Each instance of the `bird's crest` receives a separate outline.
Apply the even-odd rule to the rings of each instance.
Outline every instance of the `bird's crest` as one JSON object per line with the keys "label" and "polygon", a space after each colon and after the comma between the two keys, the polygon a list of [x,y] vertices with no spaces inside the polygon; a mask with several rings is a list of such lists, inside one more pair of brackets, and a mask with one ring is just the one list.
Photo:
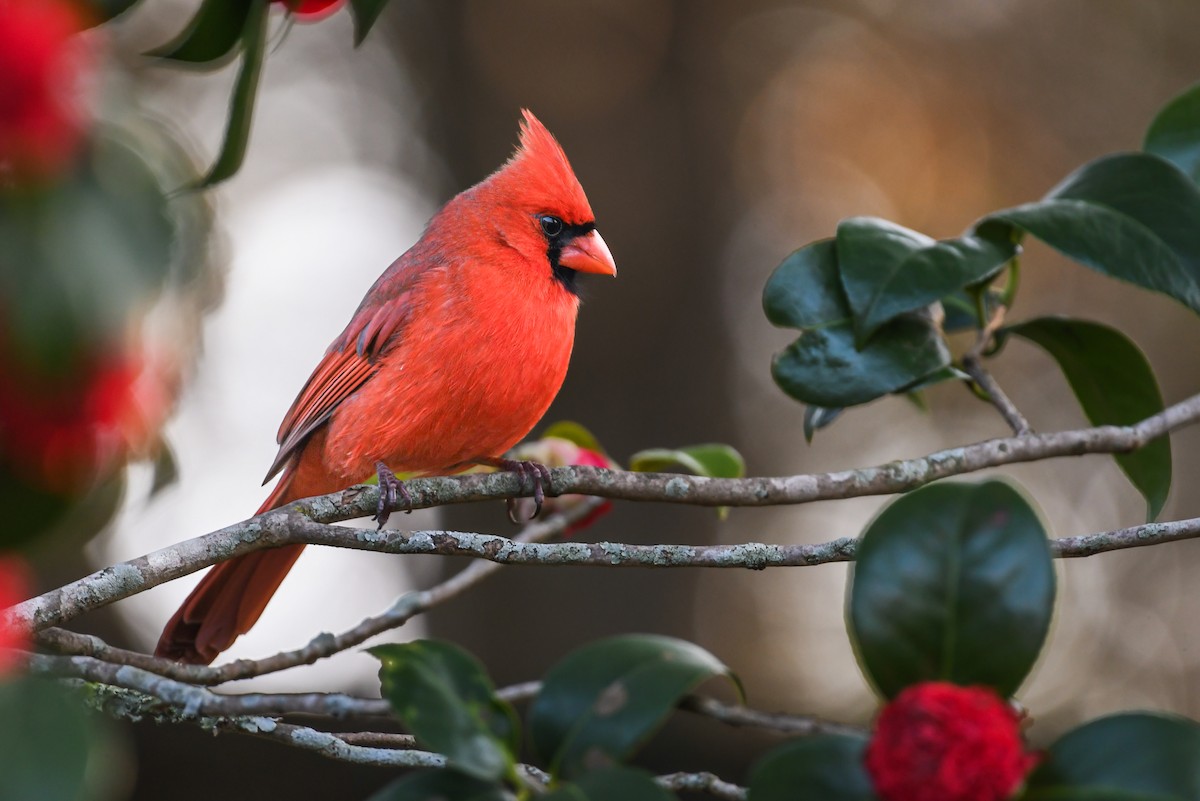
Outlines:
{"label": "bird's crest", "polygon": [[527,109],[523,108],[518,147],[512,156],[493,178],[506,184],[506,190],[521,198],[524,204],[541,211],[553,212],[562,216],[566,222],[580,224],[594,222],[594,216],[587,198],[560,145],[542,123]]}

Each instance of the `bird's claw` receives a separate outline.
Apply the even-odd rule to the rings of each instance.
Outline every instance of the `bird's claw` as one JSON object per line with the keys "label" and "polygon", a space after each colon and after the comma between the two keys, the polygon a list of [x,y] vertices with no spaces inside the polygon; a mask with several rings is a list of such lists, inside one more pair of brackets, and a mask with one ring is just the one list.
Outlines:
{"label": "bird's claw", "polygon": [[381,530],[389,518],[392,509],[396,507],[397,501],[401,500],[406,514],[412,512],[412,499],[403,482],[401,482],[384,462],[378,461],[375,466],[377,471],[379,490],[379,498],[376,515],[370,519],[378,523],[377,530]]}
{"label": "bird's claw", "polygon": [[[532,496],[534,503],[534,511],[529,520],[535,519],[540,514],[545,500],[545,488],[552,486],[550,471],[543,463],[533,461],[501,459],[497,465],[501,469],[517,473],[521,480],[523,491],[527,480],[532,481]],[[517,499],[509,498],[506,502],[508,517],[513,524],[521,522],[516,517]]]}

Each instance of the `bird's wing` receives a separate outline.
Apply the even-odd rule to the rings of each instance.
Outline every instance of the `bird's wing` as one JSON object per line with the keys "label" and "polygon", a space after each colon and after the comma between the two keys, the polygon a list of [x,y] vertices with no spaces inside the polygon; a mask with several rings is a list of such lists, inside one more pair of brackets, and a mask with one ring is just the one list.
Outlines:
{"label": "bird's wing", "polygon": [[265,483],[277,474],[314,431],[326,422],[338,406],[367,381],[380,367],[378,357],[405,326],[410,315],[412,288],[391,297],[381,303],[364,303],[346,328],[330,347],[294,401],[282,422],[277,435],[280,449],[266,476]]}

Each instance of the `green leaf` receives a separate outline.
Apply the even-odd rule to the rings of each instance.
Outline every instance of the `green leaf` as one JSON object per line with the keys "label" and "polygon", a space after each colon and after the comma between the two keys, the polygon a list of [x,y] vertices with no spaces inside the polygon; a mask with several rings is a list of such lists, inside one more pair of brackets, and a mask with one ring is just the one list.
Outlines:
{"label": "green leaf", "polygon": [[196,66],[220,67],[227,63],[242,41],[254,4],[245,0],[205,0],[183,31],[171,41],[146,53],[149,56],[186,63]]}
{"label": "green leaf", "polygon": [[728,444],[712,443],[673,449],[647,449],[630,456],[630,470],[636,472],[664,472],[681,467],[694,475],[715,478],[742,478],[745,474],[745,462],[740,453]]}
{"label": "green leaf", "polygon": [[370,797],[367,801],[431,801],[438,798],[447,801],[515,801],[515,796],[498,783],[485,781],[451,770],[433,770],[414,773],[392,783]]}
{"label": "green leaf", "polygon": [[805,407],[803,422],[804,435],[807,443],[811,444],[815,432],[820,429],[832,424],[845,410],[841,408],[829,408],[811,405]]}
{"label": "green leaf", "polygon": [[751,774],[749,793],[752,801],[875,801],[876,797],[869,777],[864,768],[865,738],[846,735],[819,735],[789,742],[772,750],[755,765]]}
{"label": "green leaf", "polygon": [[350,5],[354,21],[354,40],[356,48],[362,43],[389,0],[350,0]]}
{"label": "green leaf", "polygon": [[[1045,349],[1058,363],[1092,425],[1131,425],[1162,411],[1164,404],[1153,370],[1141,350],[1120,331],[1097,323],[1058,317],[1043,317],[1006,328],[1005,332],[1024,337]],[[1164,436],[1133,452],[1114,455],[1118,465],[1147,500],[1147,520],[1152,521],[1159,515],[1168,496],[1172,479],[1172,460],[1169,436]]]}
{"label": "green leaf", "polygon": [[555,422],[542,431],[541,438],[553,437],[566,440],[582,448],[603,454],[605,451],[595,436],[585,427],[578,422],[564,420]]}
{"label": "green leaf", "polygon": [[0,726],[0,800],[23,801],[27,799],[83,799],[111,797],[120,781],[113,766],[120,762],[115,753],[120,747],[103,721],[87,711],[77,694],[50,680],[26,677],[0,680],[0,719],[6,723]]}
{"label": "green leaf", "polygon": [[593,642],[575,651],[550,670],[529,712],[528,723],[534,748],[560,777],[575,778],[586,772],[624,760],[657,730],[684,696],[707,678],[722,675],[738,682],[728,668],[708,652],[686,641],[655,635],[625,635]]}
{"label": "green leaf", "polygon": [[209,188],[233,176],[240,168],[244,160],[252,125],[253,111],[267,46],[268,12],[266,0],[249,0],[249,10],[241,35],[243,58],[231,98],[228,122],[220,153],[212,166],[197,188]]}
{"label": "green leaf", "polygon": [[1173,164],[1154,155],[1131,153],[1109,156],[1090,163],[1072,174],[1043,200],[994,213],[977,224],[977,228],[1003,222],[1023,229],[1066,255],[1099,272],[1167,295],[1200,313],[1200,189]]}
{"label": "green leaf", "polygon": [[937,482],[894,500],[868,527],[862,536],[853,570],[848,609],[849,630],[865,672],[884,697],[892,698],[909,685],[923,681],[949,681],[964,685],[984,684],[1008,698],[1018,688],[1037,658],[1049,627],[1055,592],[1055,579],[1044,528],[1030,503],[1012,487],[998,480],[975,484]]}
{"label": "green leaf", "polygon": [[1172,162],[1195,182],[1200,182],[1200,83],[1186,90],[1171,101],[1159,112],[1148,129],[1143,146],[1144,150]]}
{"label": "green leaf", "polygon": [[175,453],[165,438],[160,438],[157,447],[157,451],[153,460],[153,469],[152,484],[148,494],[152,498],[163,490],[177,482],[179,478],[179,470]]}
{"label": "green leaf", "polygon": [[88,20],[96,25],[104,23],[125,12],[138,2],[138,0],[88,0],[87,5],[91,10]]}
{"label": "green leaf", "polygon": [[612,766],[587,773],[575,782],[565,784],[543,797],[547,801],[670,801],[675,797],[660,786],[650,774],[644,771],[618,766]]}
{"label": "green leaf", "polygon": [[997,230],[995,226],[972,235],[937,242],[923,235],[878,218],[859,217],[846,219],[838,227],[836,245],[841,278],[855,320],[856,344],[861,348],[882,325],[903,313],[921,309],[955,290],[990,279],[1018,252],[1007,230]]}
{"label": "green leaf", "polygon": [[477,660],[459,647],[449,643],[431,640],[420,640],[407,643],[376,646],[367,650],[381,661],[380,676],[382,692],[398,716],[424,746],[446,755],[450,766],[481,780],[498,779],[511,770],[519,745],[518,721],[512,707],[495,696],[494,686]]}
{"label": "green leaf", "polygon": [[792,254],[774,271],[764,290],[764,313],[774,325],[799,328],[802,336],[772,360],[772,376],[784,392],[807,404],[832,408],[861,404],[899,390],[950,364],[950,355],[935,325],[925,314],[904,314],[883,326],[862,350],[855,347],[851,316],[838,275],[838,257],[832,240],[818,241]]}
{"label": "green leaf", "polygon": [[1188,719],[1165,714],[1125,713],[1094,720],[1067,733],[1048,749],[1042,762],[1030,778],[1024,798],[1033,801],[1180,801],[1200,799],[1200,726]]}

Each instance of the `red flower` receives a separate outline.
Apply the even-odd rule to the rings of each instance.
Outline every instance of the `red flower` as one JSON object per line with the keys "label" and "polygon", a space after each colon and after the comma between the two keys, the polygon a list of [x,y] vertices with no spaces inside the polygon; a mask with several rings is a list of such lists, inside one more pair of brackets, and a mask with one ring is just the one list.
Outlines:
{"label": "red flower", "polygon": [[85,72],[86,60],[75,36],[83,27],[78,4],[57,0],[9,0],[0,4],[0,96],[0,167],[9,167],[19,176],[43,177],[58,171],[70,158],[79,143],[83,128],[76,97]]}
{"label": "red flower", "polygon": [[314,22],[325,18],[336,12],[343,4],[345,0],[271,0],[275,3],[284,6],[300,21],[307,22]]}
{"label": "red flower", "polygon": [[16,654],[13,649],[25,649],[28,644],[28,632],[16,627],[5,625],[3,618],[3,611],[27,598],[29,585],[27,571],[23,563],[18,557],[0,557],[0,676],[10,671],[16,662]]}
{"label": "red flower", "polygon": [[163,383],[165,372],[138,359],[122,355],[93,357],[66,376],[54,380],[27,366],[12,355],[0,352],[0,456],[19,473],[51,491],[67,492],[83,487],[124,462],[129,454],[147,451],[170,406],[169,391]]}
{"label": "red flower", "polygon": [[866,767],[883,801],[1001,801],[1014,795],[1037,760],[1037,755],[1026,753],[1020,736],[1018,716],[992,689],[984,687],[964,687],[942,682],[927,682],[908,687],[882,709],[866,753]]}
{"label": "red flower", "polygon": [[[566,439],[550,436],[535,441],[519,444],[510,454],[511,458],[538,462],[549,467],[559,467],[576,465],[598,467],[619,470],[620,466],[603,453],[580,446]],[[556,498],[547,498],[543,505],[543,515],[564,510],[585,500],[585,495],[564,495]],[[587,527],[611,510],[612,503],[606,500],[581,520],[571,525],[563,532],[568,536]],[[516,517],[520,520],[530,519],[534,509],[533,499],[523,498],[517,501]]]}

